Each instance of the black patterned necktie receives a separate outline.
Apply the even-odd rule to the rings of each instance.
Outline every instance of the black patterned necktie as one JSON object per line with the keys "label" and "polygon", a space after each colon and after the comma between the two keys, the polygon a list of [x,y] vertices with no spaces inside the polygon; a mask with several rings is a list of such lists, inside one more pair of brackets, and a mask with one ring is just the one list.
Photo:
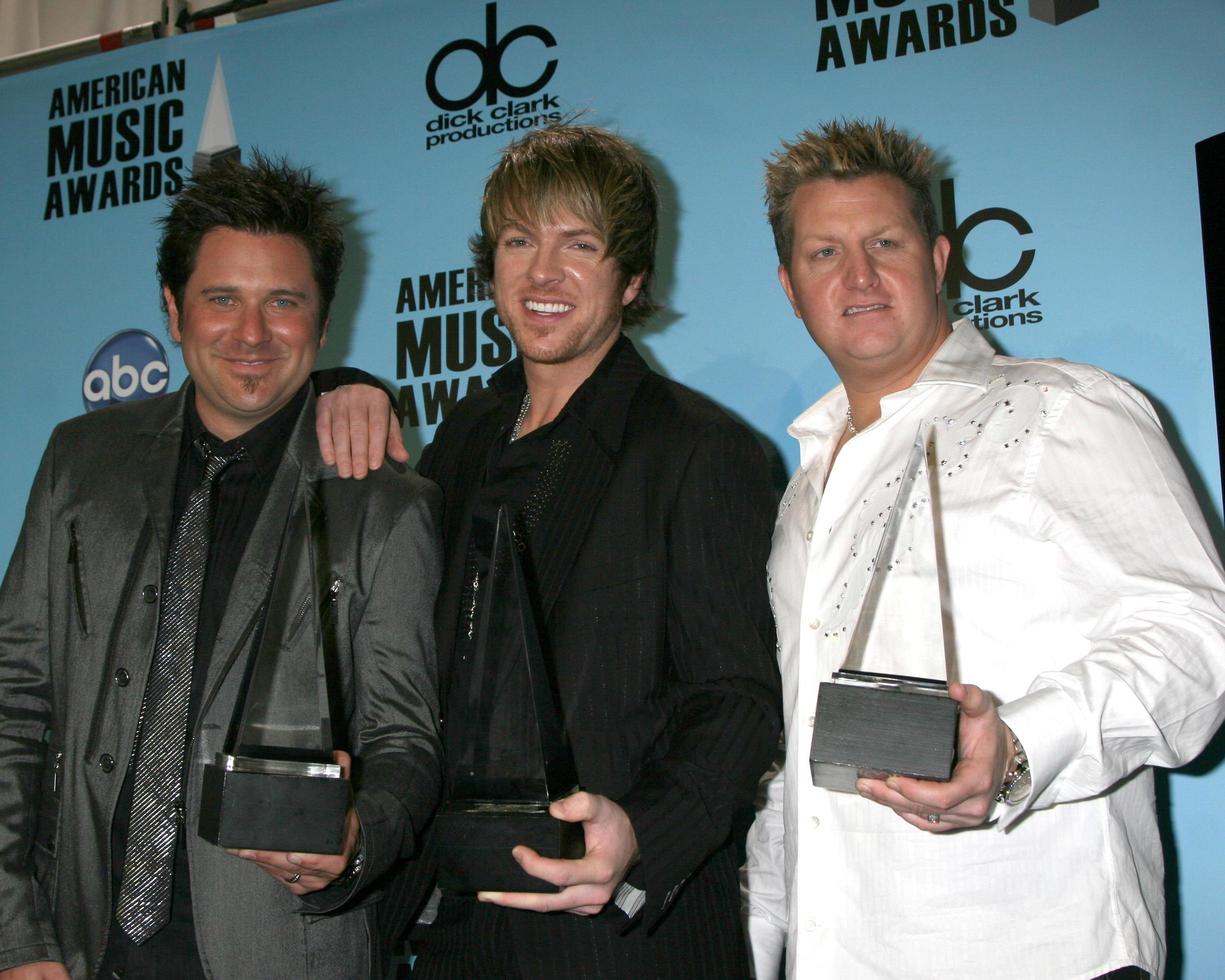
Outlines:
{"label": "black patterned necktie", "polygon": [[175,530],[166,567],[162,612],[158,625],[155,652],[138,723],[136,763],[127,847],[115,918],[134,943],[142,943],[169,922],[174,853],[182,812],[182,777],[198,615],[208,554],[212,493],[221,471],[245,454],[243,447],[228,456],[215,455],[202,438],[194,446],[205,458],[205,473],[199,485],[192,491]]}

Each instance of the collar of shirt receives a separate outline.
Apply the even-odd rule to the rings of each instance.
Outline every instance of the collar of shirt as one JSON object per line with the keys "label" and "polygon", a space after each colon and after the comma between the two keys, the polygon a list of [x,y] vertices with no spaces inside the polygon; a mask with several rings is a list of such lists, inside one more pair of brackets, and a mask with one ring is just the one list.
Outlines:
{"label": "collar of shirt", "polygon": [[276,413],[233,440],[224,442],[207,430],[199,415],[194,397],[187,397],[183,440],[181,454],[188,454],[196,440],[202,436],[207,437],[214,451],[223,454],[235,451],[240,445],[246,449],[246,462],[254,467],[257,475],[267,480],[271,479],[280,463],[296,422],[306,398],[309,386],[309,381]]}
{"label": "collar of shirt", "polygon": [[[603,385],[623,349],[631,343],[623,333],[587,379],[578,387],[554,422],[560,421],[563,417],[572,416],[589,428],[593,428],[591,417],[594,404]],[[518,413],[526,386],[521,356],[491,376],[490,385],[502,396],[506,431],[512,426]],[[529,434],[527,438],[552,428],[551,424]]]}
{"label": "collar of shirt", "polygon": [[[952,332],[925,367],[919,378],[910,387],[886,396],[881,401],[881,419],[887,418],[922,390],[930,386],[951,384],[979,387],[985,390],[989,380],[994,349],[982,338],[971,320],[961,319],[955,324]],[[798,416],[788,428],[788,433],[803,444],[813,438],[826,440],[845,425],[848,402],[844,386],[840,384]]]}

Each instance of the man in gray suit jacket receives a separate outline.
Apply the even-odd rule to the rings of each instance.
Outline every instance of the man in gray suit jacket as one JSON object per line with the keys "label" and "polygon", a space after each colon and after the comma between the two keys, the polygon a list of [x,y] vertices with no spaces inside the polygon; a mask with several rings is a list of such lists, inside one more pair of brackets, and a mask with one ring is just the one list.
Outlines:
{"label": "man in gray suit jacket", "polygon": [[[378,970],[374,883],[399,858],[409,854],[435,803],[440,781],[432,610],[439,579],[438,493],[431,483],[388,467],[363,482],[329,480],[313,436],[315,405],[308,379],[324,337],[344,249],[332,196],[306,173],[257,156],[252,166],[218,165],[188,184],[165,219],[158,267],[173,340],[179,343],[192,379],[175,395],[105,409],[58,425],[44,454],[0,599],[0,977],[354,978]],[[222,751],[257,640],[288,514],[313,493],[327,506],[326,566],[301,572],[303,607],[328,601],[335,634],[335,732],[352,785],[342,852],[334,855],[221,850],[197,836],[203,766]],[[178,529],[186,527],[208,459],[239,452],[211,489],[211,523],[195,536],[208,552],[186,668],[178,674],[187,726],[169,750],[155,724],[158,678],[166,673],[166,625],[177,580]],[[123,909],[141,881],[134,873],[148,815],[133,803],[143,768],[178,752],[183,760],[175,803],[156,811],[179,826],[152,874],[173,881],[145,928],[134,929]]]}

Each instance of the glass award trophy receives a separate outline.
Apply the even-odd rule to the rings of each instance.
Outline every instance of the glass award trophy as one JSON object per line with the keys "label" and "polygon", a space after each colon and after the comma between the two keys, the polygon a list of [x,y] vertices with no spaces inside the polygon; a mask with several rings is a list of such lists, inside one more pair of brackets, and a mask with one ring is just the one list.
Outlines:
{"label": "glass award trophy", "polygon": [[349,784],[333,757],[332,706],[335,605],[340,580],[329,577],[323,512],[318,494],[310,490],[289,514],[260,632],[235,709],[226,743],[229,748],[204,767],[198,834],[220,847],[333,854],[342,851],[345,818],[349,803]]}
{"label": "glass award trophy", "polygon": [[559,821],[548,814],[549,804],[577,790],[576,768],[561,719],[553,678],[540,638],[522,564],[506,507],[498,512],[488,572],[478,591],[480,605],[467,686],[452,693],[448,719],[451,774],[451,795],[436,816],[435,837],[438,849],[438,882],[444,890],[466,893],[484,890],[534,892],[554,890],[549,883],[525,873],[511,855],[514,845],[525,844],[547,858],[580,858],[585,853],[582,824]]}
{"label": "glass award trophy", "polygon": [[[927,445],[921,429],[909,457],[885,525],[843,667],[819,687],[810,757],[813,785],[852,793],[859,777],[880,778],[893,774],[947,782],[955,764],[958,706],[949,696],[947,683],[949,656],[945,641],[941,551],[936,521],[938,505]],[[864,662],[896,668],[904,665],[914,672],[888,673],[863,669]]]}

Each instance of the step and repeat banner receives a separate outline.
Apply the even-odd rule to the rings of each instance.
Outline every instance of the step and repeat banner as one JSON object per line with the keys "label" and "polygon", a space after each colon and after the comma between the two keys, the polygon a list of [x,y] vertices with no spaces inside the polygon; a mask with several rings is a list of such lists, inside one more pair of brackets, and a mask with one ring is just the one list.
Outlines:
{"label": "step and repeat banner", "polygon": [[[1194,144],[1225,130],[1225,5],[1218,0],[945,0],[785,0],[577,4],[563,0],[349,0],[221,29],[192,33],[0,80],[1,410],[9,447],[0,480],[0,554],[10,553],[38,457],[55,422],[108,403],[174,390],[184,379],[183,361],[167,336],[154,269],[156,220],[200,158],[258,148],[312,167],[344,197],[351,220],[347,262],[322,363],[358,365],[384,378],[398,394],[410,447],[419,452],[448,408],[514,354],[508,334],[470,268],[467,238],[476,229],[482,182],[506,141],[576,112],[621,132],[645,149],[660,178],[666,209],[659,269],[664,312],[635,334],[641,350],[664,373],[712,396],[755,428],[787,472],[798,458],[785,426],[837,381],[780,290],[762,198],[762,160],[799,131],[835,116],[884,116],[933,145],[943,161],[937,205],[954,250],[945,297],[955,315],[971,317],[1007,354],[1058,356],[1097,363],[1139,384],[1158,405],[1217,527],[1221,493]],[[1170,778],[1175,950],[1181,937],[1185,976],[1211,976],[1225,957],[1216,893],[1225,865],[1215,826],[1225,804],[1225,770],[1203,766]]]}

